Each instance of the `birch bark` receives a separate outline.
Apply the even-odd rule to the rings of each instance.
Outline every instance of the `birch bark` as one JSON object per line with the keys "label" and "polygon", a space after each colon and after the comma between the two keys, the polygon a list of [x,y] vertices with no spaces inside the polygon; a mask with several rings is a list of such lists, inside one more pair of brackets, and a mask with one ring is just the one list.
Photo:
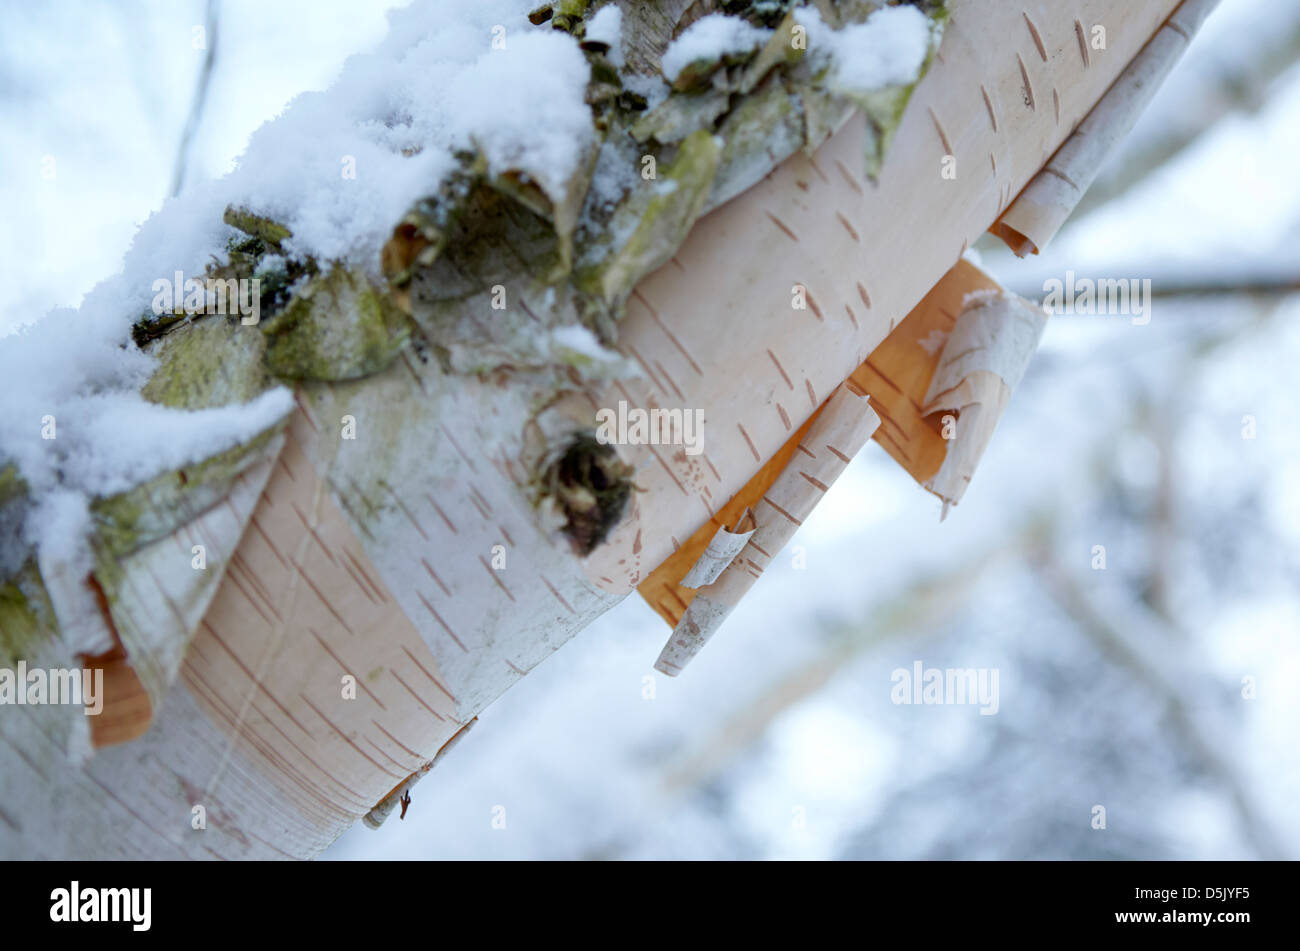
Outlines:
{"label": "birch bark", "polygon": [[[150,647],[145,629],[118,632],[135,659],[159,677],[139,676],[151,700],[143,737],[70,759],[74,726],[54,708],[8,709],[0,718],[0,854],[15,856],[298,858],[310,857],[419,773],[487,705],[570,637],[641,584],[688,539],[710,525],[735,524],[729,501],[874,351],[1036,174],[1178,4],[1173,0],[995,0],[955,0],[937,59],[907,105],[875,182],[861,172],[866,121],[857,113],[813,155],[795,154],[747,191],[697,222],[675,256],[637,284],[618,328],[617,354],[641,375],[610,371],[604,383],[583,382],[537,414],[537,398],[554,389],[525,374],[453,372],[415,341],[381,371],[345,381],[299,383],[293,413],[192,528],[210,539],[208,581],[200,590],[138,592],[142,616],[200,617],[191,639]],[[618,447],[638,489],[614,531],[586,557],[557,542],[556,526],[536,507],[533,481],[555,448],[620,399],[635,407],[704,409],[707,447],[700,457],[654,445]],[[190,558],[187,539],[168,538],[143,556],[161,573]],[[1105,23],[1108,48],[1083,52],[1078,31]],[[55,642],[33,655],[53,667],[73,661]],[[794,287],[806,290],[808,309],[792,308]]]}

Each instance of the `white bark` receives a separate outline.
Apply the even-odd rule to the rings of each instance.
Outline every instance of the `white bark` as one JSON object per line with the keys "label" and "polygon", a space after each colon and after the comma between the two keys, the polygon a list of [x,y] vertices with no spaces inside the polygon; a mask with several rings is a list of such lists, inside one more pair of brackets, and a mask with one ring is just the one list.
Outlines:
{"label": "white bark", "polygon": [[[614,535],[585,560],[563,549],[531,504],[526,484],[536,460],[530,388],[521,382],[445,372],[410,349],[383,372],[345,384],[303,384],[281,448],[234,555],[213,565],[221,578],[146,736],[98,751],[83,768],[67,758],[62,713],[45,707],[3,712],[0,853],[8,856],[303,857],[313,855],[423,769],[477,713],[582,627],[634,589],[684,541],[707,527],[749,478],[868,357],[1032,178],[1176,5],[1174,1],[1074,0],[1064,12],[1058,2],[956,1],[938,62],[916,90],[875,184],[861,176],[863,122],[852,119],[813,158],[797,154],[751,190],[701,220],[673,260],[640,283],[619,330],[619,351],[644,372],[552,408],[544,422],[559,431],[589,423],[598,406],[702,408],[708,424],[702,457],[645,445],[621,448],[642,490]],[[1109,49],[1083,63],[1076,43],[1076,22],[1109,24]],[[793,285],[808,289],[809,309],[791,309]],[[357,699],[342,699],[345,676],[356,677]],[[193,807],[202,805],[207,828],[193,829]],[[957,178],[941,177],[947,156],[956,158]],[[356,439],[343,438],[346,416],[356,419]]]}
{"label": "white bark", "polygon": [[[1064,143],[1053,158],[1006,211],[992,229],[1019,256],[1039,252],[1048,243],[1075,208],[1118,143],[1130,131],[1207,16],[1217,6],[1218,0],[1184,0],[1135,58],[1075,132]],[[1080,53],[1086,56],[1084,37],[1080,34]]]}

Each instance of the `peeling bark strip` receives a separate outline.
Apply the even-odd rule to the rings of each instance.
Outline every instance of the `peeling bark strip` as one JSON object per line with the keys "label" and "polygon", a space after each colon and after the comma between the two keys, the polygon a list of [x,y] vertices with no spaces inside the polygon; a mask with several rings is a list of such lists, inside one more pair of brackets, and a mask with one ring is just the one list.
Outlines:
{"label": "peeling bark strip", "polygon": [[[989,276],[965,260],[958,262],[845,383],[858,393],[871,394],[873,415],[880,417],[873,436],[917,482],[944,499],[944,513],[961,498],[1010,393],[1037,345],[1037,332],[1029,342],[1029,329],[1018,326],[1028,308],[1030,325],[1042,328],[1043,311],[1005,293]],[[1011,382],[999,403],[992,400],[1000,391],[979,389],[986,406],[972,404],[957,439],[944,438],[940,407],[926,407],[933,381],[957,378],[973,359],[997,368]],[[663,562],[639,588],[643,596],[669,624],[678,629],[698,593],[683,575],[706,541],[707,524],[688,543]],[[722,510],[725,514],[753,504],[760,514],[765,504],[795,528],[804,520],[771,496],[770,489],[799,457],[812,458],[807,429],[826,411],[823,406]],[[969,318],[961,334],[953,334],[959,317],[995,301],[1005,301],[1007,309]],[[695,622],[702,630],[722,622],[726,614],[706,605]],[[806,472],[800,476],[823,494],[829,486]],[[750,539],[768,560],[774,552],[763,550],[763,539]],[[933,398],[942,404],[947,386],[940,385]],[[825,448],[845,463],[849,462],[835,446]],[[684,666],[670,658],[665,673]],[[973,383],[990,383],[976,371]],[[962,392],[958,386],[949,395]]]}
{"label": "peeling bark strip", "polygon": [[[0,719],[0,796],[22,829],[0,822],[0,856],[310,857],[431,762],[459,728],[557,647],[639,584],[679,546],[682,578],[722,525],[735,525],[747,504],[771,531],[791,531],[834,477],[813,464],[845,465],[851,447],[807,441],[818,403],[907,326],[894,324],[939,282],[958,247],[990,226],[1001,191],[1016,194],[1069,132],[1049,111],[1017,108],[1023,77],[1005,37],[1017,36],[1037,87],[1060,89],[1062,117],[1084,116],[1172,8],[1174,0],[1076,0],[1067,17],[1042,3],[954,0],[943,52],[901,116],[874,183],[863,174],[863,152],[881,144],[876,121],[854,116],[812,157],[798,150],[822,140],[842,116],[832,108],[792,120],[778,64],[756,80],[748,62],[717,67],[727,83],[757,80],[730,102],[770,111],[662,145],[660,175],[684,152],[677,187],[691,202],[667,202],[644,244],[616,257],[629,284],[625,314],[579,307],[620,283],[599,269],[560,312],[538,305],[551,285],[535,269],[573,252],[570,195],[536,193],[520,175],[468,172],[396,230],[385,262],[397,290],[299,260],[281,274],[325,309],[251,331],[209,318],[152,328],[147,343],[162,365],[145,390],[157,402],[190,409],[250,401],[276,382],[267,360],[294,379],[297,408],[236,460],[181,473],[99,513],[111,556],[95,563],[115,623],[146,690],[161,690],[147,734],[76,764],[68,712],[36,707]],[[569,547],[564,506],[535,489],[555,451],[589,429],[601,405],[662,406],[665,393],[630,370],[639,362],[672,383],[679,403],[706,413],[707,454],[696,457],[654,446],[617,447],[635,482],[621,522],[584,560]],[[37,565],[0,559],[0,645],[57,666],[72,666]],[[1053,53],[1068,46],[1074,18],[1128,24],[1090,67]],[[231,269],[266,268],[286,236],[236,212],[247,232],[230,247]],[[941,147],[930,112],[959,158],[997,154],[998,182],[974,173],[933,188]],[[718,188],[745,192],[725,205],[710,184],[705,215],[653,273],[638,275],[678,238],[713,163],[733,171]],[[778,549],[755,532],[728,570],[752,577]],[[888,366],[881,387],[921,402],[908,361]],[[688,3],[627,5],[628,20],[667,10],[660,51]],[[876,439],[905,459],[917,444],[882,414]],[[504,311],[490,306],[497,264],[523,258],[528,274],[510,271]],[[823,319],[790,320],[791,285],[806,286]],[[797,495],[788,500],[755,475],[792,472]],[[218,553],[206,574],[189,568],[190,540]],[[691,590],[665,584],[651,596],[685,611]],[[456,219],[439,199],[473,198],[475,219]],[[1041,65],[1024,31],[1028,11],[1050,57]],[[871,222],[920,221],[905,243]],[[17,503],[5,466],[0,463],[0,509]],[[994,111],[961,107],[981,84]],[[206,807],[206,831],[189,826],[193,806]],[[912,361],[932,369],[931,355],[912,342]],[[770,215],[801,238],[777,236]],[[289,303],[263,304],[269,322]],[[747,140],[745,128],[780,132]],[[640,197],[668,199],[668,186]],[[507,249],[503,235],[529,238]]]}
{"label": "peeling bark strip", "polygon": [[747,508],[738,523],[730,530],[723,528],[719,529],[698,561],[681,581],[683,587],[698,589],[714,582],[717,578],[735,559],[754,533],[756,524],[752,511]]}
{"label": "peeling bark strip", "polygon": [[1007,403],[1036,349],[1047,320],[1046,311],[1008,292],[987,291],[971,294],[948,338],[928,389],[921,412],[929,416],[947,409],[956,411],[955,433],[939,470],[924,486],[944,500],[944,513],[961,500]]}
{"label": "peeling bark strip", "polygon": [[757,525],[740,554],[730,561],[714,581],[701,587],[674,629],[654,668],[670,676],[677,676],[716,631],[808,515],[879,424],[879,419],[868,404],[868,399],[846,384],[836,389],[806,433],[803,443],[808,454],[794,457],[765,494],[754,515]]}
{"label": "peeling bark strip", "polygon": [[951,444],[942,437],[942,419],[922,412],[928,388],[942,357],[945,344],[970,293],[1001,291],[998,283],[968,261],[961,260],[949,271],[853,374],[852,379],[872,396],[872,405],[883,421],[873,438],[920,484],[926,484],[940,468]]}
{"label": "peeling bark strip", "polygon": [[[1038,253],[1053,238],[1078,203],[1117,144],[1128,134],[1209,13],[1217,6],[1218,0],[1185,0],[1143,48],[1042,171],[1024,189],[989,230],[1019,256]],[[1084,65],[1088,66],[1088,49],[1082,26],[1076,21],[1079,47]]]}
{"label": "peeling bark strip", "polygon": [[[637,528],[620,527],[592,557],[601,575],[617,579],[637,530],[646,526],[641,564],[657,567],[636,580],[641,594],[672,625],[695,593],[678,585],[720,527],[731,524],[756,497],[730,508],[775,455],[796,443],[765,394],[788,392],[787,377],[813,394],[808,400],[782,401],[796,434],[828,392],[858,370],[951,266],[956,249],[985,232],[999,212],[999,188],[1014,196],[1042,167],[1042,156],[1052,154],[1071,131],[1065,119],[1086,114],[1177,3],[1084,2],[1064,15],[1047,1],[1031,4],[954,4],[942,47],[943,55],[912,95],[875,185],[863,187],[856,163],[864,121],[854,117],[810,159],[797,154],[743,196],[700,220],[676,256],[686,269],[664,268],[643,280],[630,301],[617,346],[665,354],[661,361],[681,383],[685,405],[706,408],[708,456],[719,476],[707,484],[713,496],[684,506],[675,485],[695,485],[691,465],[627,456],[638,469]],[[962,174],[939,190],[925,185],[944,158],[930,112],[939,115],[960,167],[975,168],[974,157],[996,153],[998,176]],[[1036,88],[1058,87],[1063,101],[1061,124],[1050,109],[1021,108],[1021,69],[1006,37],[1016,37],[1033,58],[1030,68]],[[1088,22],[1127,23],[1088,70],[1073,52],[1075,15]],[[838,213],[853,222],[945,221],[943,228],[915,228],[907,242],[889,241],[882,229],[860,229],[856,244],[838,221]],[[805,286],[827,319],[819,323],[789,309],[791,285]],[[1029,12],[1050,55],[1044,65],[1029,45],[1023,13]],[[922,482],[936,472],[946,449],[936,430],[931,432],[937,451]],[[979,102],[982,83],[998,116],[997,131]],[[736,236],[774,234],[776,240],[741,248]],[[693,375],[681,353],[699,367],[731,367],[733,372]],[[771,214],[804,239],[797,244],[777,232]],[[645,405],[653,394],[633,380],[625,388]],[[716,301],[706,322],[697,319],[700,300]],[[953,109],[953,102],[968,102],[975,89],[975,108]],[[858,328],[844,315],[846,304],[856,310]],[[756,394],[750,401],[736,400],[737,391]],[[888,448],[886,421],[877,438]],[[911,345],[924,366],[930,355]],[[913,399],[923,400],[928,374]],[[668,537],[685,541],[675,554]],[[859,290],[869,289],[869,311]],[[719,514],[718,498],[730,500]]]}

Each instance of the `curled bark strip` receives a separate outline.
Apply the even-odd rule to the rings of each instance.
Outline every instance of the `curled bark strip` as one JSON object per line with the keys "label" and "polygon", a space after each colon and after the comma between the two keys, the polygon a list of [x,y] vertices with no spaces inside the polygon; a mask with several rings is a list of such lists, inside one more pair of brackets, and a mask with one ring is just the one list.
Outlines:
{"label": "curled bark strip", "polygon": [[85,569],[60,558],[41,553],[38,557],[38,563],[50,603],[58,620],[62,639],[72,654],[96,656],[108,653],[118,646],[118,639],[113,630],[111,616],[101,609],[100,601],[94,588],[87,581]]}
{"label": "curled bark strip", "polygon": [[883,422],[873,437],[916,482],[923,485],[939,470],[950,444],[941,436],[941,421],[927,417],[922,411],[927,391],[942,356],[942,349],[955,325],[968,294],[1001,289],[996,281],[969,261],[959,260],[854,372],[851,379],[871,395],[872,404]]}
{"label": "curled bark strip", "polygon": [[868,404],[868,397],[846,382],[837,388],[800,443],[801,449],[763,496],[757,508],[757,525],[745,546],[712,583],[700,588],[675,628],[655,664],[656,670],[675,677],[709,640],[776,555],[782,549],[856,453],[866,443],[881,421]]}
{"label": "curled bark strip", "polygon": [[718,577],[735,559],[754,533],[756,525],[752,510],[747,509],[740,520],[732,529],[719,528],[703,554],[681,582],[682,586],[697,589],[713,583]]}
{"label": "curled bark strip", "polygon": [[1046,312],[1023,299],[1003,291],[986,291],[972,295],[948,338],[926,394],[922,412],[928,416],[948,409],[958,414],[950,421],[949,448],[937,473],[925,482],[925,486],[944,500],[944,513],[961,499],[1014,387],[1018,385],[1038,344],[1047,319]]}
{"label": "curled bark strip", "polygon": [[[1017,255],[1037,254],[1051,240],[1074,209],[1115,147],[1127,135],[1218,0],[1184,0],[1135,58],[1038,175],[1034,177],[990,229]],[[1080,48],[1086,51],[1081,33]]]}

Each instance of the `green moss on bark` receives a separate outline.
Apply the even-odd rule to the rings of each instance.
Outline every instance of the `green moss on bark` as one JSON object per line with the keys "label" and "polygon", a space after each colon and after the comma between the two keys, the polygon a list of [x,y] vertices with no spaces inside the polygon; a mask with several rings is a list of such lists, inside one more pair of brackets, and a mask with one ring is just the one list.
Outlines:
{"label": "green moss on bark", "polygon": [[163,537],[221,500],[241,473],[264,457],[267,446],[284,427],[281,423],[262,432],[249,441],[194,464],[164,473],[126,492],[92,501],[91,512],[97,535],[97,545],[105,552],[114,556],[126,555],[153,540]]}
{"label": "green moss on bark", "polygon": [[383,370],[401,351],[411,336],[409,320],[384,291],[372,285],[366,278],[337,266],[299,291],[283,311],[261,326],[266,338],[266,364],[271,373],[283,378],[328,381],[360,378]]}
{"label": "green moss on bark", "polygon": [[576,275],[578,288],[614,305],[625,299],[639,279],[667,261],[685,238],[705,203],[716,173],[721,153],[719,141],[702,129],[683,139],[672,162],[661,170],[655,181],[644,182],[644,192],[616,212],[611,224],[614,235],[625,231],[629,222],[635,222],[630,235],[621,246],[608,248],[601,261]]}
{"label": "green moss on bark", "polygon": [[263,392],[273,381],[268,377],[263,363],[265,344],[263,336],[255,326],[244,326],[236,319],[211,317],[199,320],[161,340],[154,350],[159,366],[142,390],[143,397],[151,402],[179,409],[194,410],[250,401]]}
{"label": "green moss on bark", "polygon": [[19,660],[31,661],[39,655],[41,645],[50,639],[58,629],[52,606],[34,562],[29,560],[12,578],[0,584],[0,667],[13,668]]}
{"label": "green moss on bark", "polygon": [[270,248],[279,251],[281,243],[292,236],[292,232],[285,226],[268,218],[254,214],[249,210],[232,206],[227,208],[223,217],[225,223],[252,237],[259,239]]}

